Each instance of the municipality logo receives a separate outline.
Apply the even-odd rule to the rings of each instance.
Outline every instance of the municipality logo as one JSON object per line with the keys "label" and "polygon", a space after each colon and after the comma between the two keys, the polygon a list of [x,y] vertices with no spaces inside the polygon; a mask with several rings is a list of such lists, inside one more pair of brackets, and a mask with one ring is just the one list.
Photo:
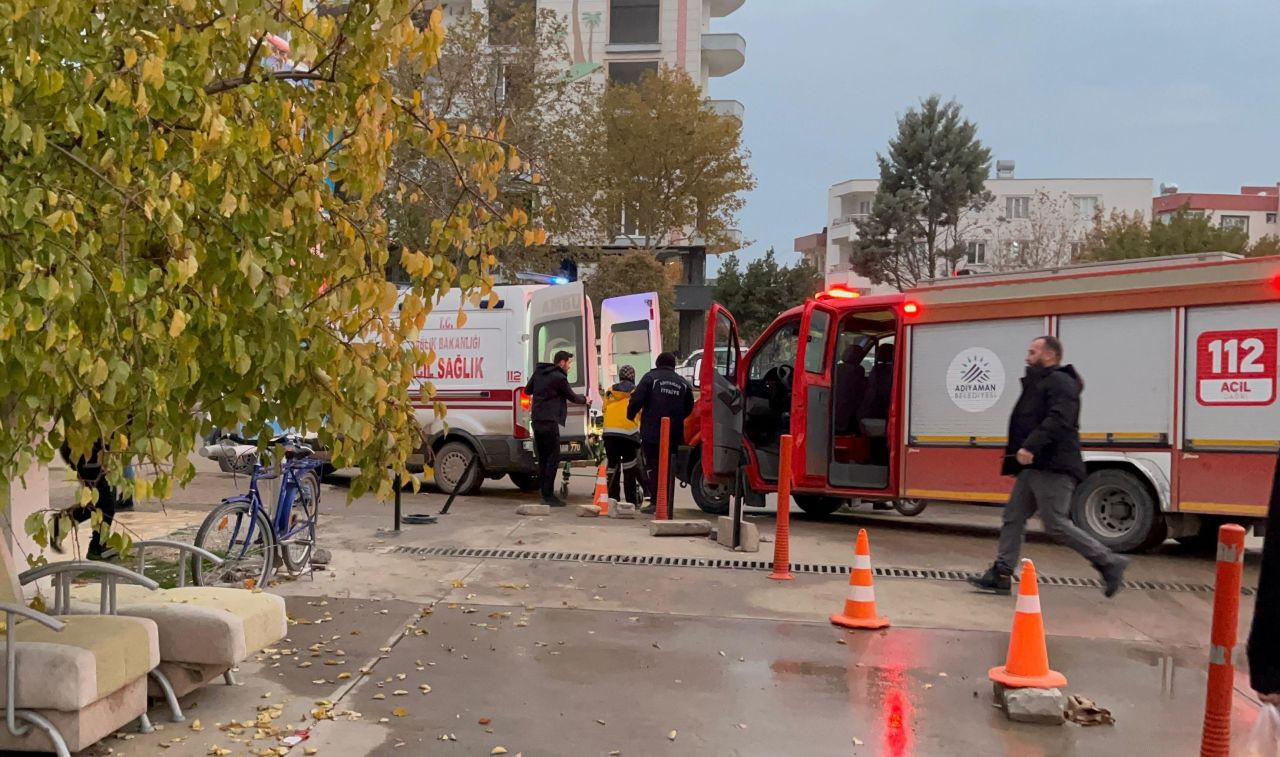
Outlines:
{"label": "municipality logo", "polygon": [[994,406],[1002,396],[1005,386],[1005,374],[1002,362],[996,354],[987,348],[976,347],[963,350],[954,357],[947,371],[947,390],[954,404],[966,412],[982,412]]}

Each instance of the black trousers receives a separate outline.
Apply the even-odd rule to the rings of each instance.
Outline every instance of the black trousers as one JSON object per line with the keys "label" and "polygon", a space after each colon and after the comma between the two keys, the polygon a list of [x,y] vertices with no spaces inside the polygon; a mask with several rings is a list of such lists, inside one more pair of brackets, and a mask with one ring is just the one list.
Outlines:
{"label": "black trousers", "polygon": [[549,501],[555,498],[555,490],[560,460],[560,425],[553,421],[537,421],[532,424],[533,428],[541,496],[544,501]]}
{"label": "black trousers", "polygon": [[619,496],[624,478],[626,490],[626,502],[639,505],[640,474],[638,462],[639,441],[625,436],[604,435],[603,440],[607,458],[608,476],[608,497],[616,501],[623,501]]}
{"label": "black trousers", "polygon": [[[656,442],[643,441],[641,446],[644,455],[646,492],[652,504],[656,505],[657,500],[660,450],[660,445]],[[678,447],[674,440],[670,448],[672,459],[669,463],[668,472],[668,506],[674,506],[675,453]]]}
{"label": "black trousers", "polygon": [[[73,507],[64,512],[71,516],[75,522],[79,523],[90,519],[95,508],[103,513],[103,522],[109,527],[113,522],[119,494],[113,487],[108,485],[105,473],[94,482],[81,481],[82,485],[96,488],[98,495],[98,501],[91,507]],[[94,555],[103,549],[102,539],[98,530],[93,529],[88,551]]]}

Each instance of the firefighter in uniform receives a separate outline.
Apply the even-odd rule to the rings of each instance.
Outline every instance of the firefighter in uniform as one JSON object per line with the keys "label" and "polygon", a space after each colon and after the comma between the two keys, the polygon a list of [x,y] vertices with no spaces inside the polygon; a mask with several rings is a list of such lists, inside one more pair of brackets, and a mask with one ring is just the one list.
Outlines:
{"label": "firefighter in uniform", "polygon": [[670,418],[670,451],[673,455],[683,442],[684,422],[693,409],[693,391],[688,382],[675,371],[676,359],[673,353],[665,352],[656,357],[656,367],[644,376],[629,399],[627,417],[633,419],[640,417],[640,435],[651,504],[641,512],[650,513],[656,512],[657,479],[659,462],[662,418]]}

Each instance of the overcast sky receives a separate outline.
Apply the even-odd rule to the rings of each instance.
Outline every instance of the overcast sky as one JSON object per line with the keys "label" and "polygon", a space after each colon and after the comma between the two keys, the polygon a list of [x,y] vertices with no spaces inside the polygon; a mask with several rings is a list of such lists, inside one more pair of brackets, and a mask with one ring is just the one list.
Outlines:
{"label": "overcast sky", "polygon": [[793,238],[826,226],[826,190],[837,181],[877,176],[875,158],[895,130],[897,116],[931,92],[959,100],[995,158],[1016,160],[1018,177],[1145,177],[1178,184],[1184,191],[1235,192],[1243,184],[1274,184],[1280,180],[1280,0],[788,0],[749,0],[727,18],[713,20],[713,31],[737,31],[747,39],[746,64],[731,76],[712,80],[711,97],[741,100],[745,106],[744,139],[759,186],[748,199],[740,224],[755,256],[772,244],[785,262],[794,261]]}

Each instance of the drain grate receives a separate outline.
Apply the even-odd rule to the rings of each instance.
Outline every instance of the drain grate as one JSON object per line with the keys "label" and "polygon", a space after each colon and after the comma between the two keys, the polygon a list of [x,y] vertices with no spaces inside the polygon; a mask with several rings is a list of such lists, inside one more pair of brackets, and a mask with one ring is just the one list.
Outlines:
{"label": "drain grate", "polygon": [[[389,551],[393,553],[427,557],[545,561],[699,568],[762,571],[772,570],[772,561],[735,558],[701,558],[662,556],[481,548],[396,546]],[[873,569],[874,577],[927,580],[964,581],[970,574],[962,571],[888,567],[877,567]],[[1213,586],[1206,584],[1154,581],[1125,581],[1126,588],[1152,591],[1206,593],[1213,593]],[[849,575],[849,565],[813,563],[792,563],[791,573],[826,575]],[[1040,584],[1085,588],[1101,588],[1101,582],[1093,578],[1067,577],[1039,574]],[[1242,587],[1242,595],[1249,596],[1255,593],[1253,588]]]}

